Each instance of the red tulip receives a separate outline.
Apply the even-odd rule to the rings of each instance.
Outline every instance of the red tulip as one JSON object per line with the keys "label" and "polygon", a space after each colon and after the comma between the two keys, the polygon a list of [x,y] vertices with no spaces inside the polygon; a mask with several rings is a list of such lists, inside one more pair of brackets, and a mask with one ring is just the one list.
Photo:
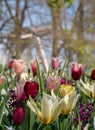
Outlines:
{"label": "red tulip", "polygon": [[72,78],[75,80],[79,80],[82,74],[84,67],[84,65],[80,64],[74,62],[72,65],[71,72],[72,70]]}
{"label": "red tulip", "polygon": [[13,113],[13,120],[15,124],[20,125],[23,123],[25,116],[25,108],[23,107],[19,107],[15,109]]}
{"label": "red tulip", "polygon": [[37,82],[31,81],[32,82],[28,81],[25,83],[24,90],[26,97],[29,97],[29,95],[34,99],[35,99],[38,93],[39,89],[39,84]]}
{"label": "red tulip", "polygon": [[62,62],[63,61],[58,58],[52,58],[52,62],[51,62],[53,70],[54,69],[58,69],[60,66]]}
{"label": "red tulip", "polygon": [[93,80],[95,80],[95,70],[92,70],[91,77],[89,77]]}
{"label": "red tulip", "polygon": [[37,74],[37,65],[35,60],[32,60],[30,63],[32,71],[34,78]]}

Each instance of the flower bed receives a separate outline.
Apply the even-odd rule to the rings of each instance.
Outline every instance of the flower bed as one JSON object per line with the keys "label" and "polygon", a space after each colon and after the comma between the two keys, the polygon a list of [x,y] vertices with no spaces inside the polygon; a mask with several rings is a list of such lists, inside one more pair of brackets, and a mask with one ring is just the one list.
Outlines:
{"label": "flower bed", "polygon": [[1,66],[0,70],[1,74],[0,79],[0,130],[10,129],[15,130],[71,130],[93,130],[95,129],[94,122],[94,117],[95,111],[94,109],[95,105],[94,101],[95,95],[95,82],[94,84],[95,76],[95,70],[89,69],[85,65],[76,63],[76,62],[69,63],[67,59],[63,64],[63,61],[58,58],[52,58],[52,59],[48,68],[44,68],[42,62],[41,63],[38,59],[28,62],[30,63],[26,63],[21,59],[11,59],[5,67]]}

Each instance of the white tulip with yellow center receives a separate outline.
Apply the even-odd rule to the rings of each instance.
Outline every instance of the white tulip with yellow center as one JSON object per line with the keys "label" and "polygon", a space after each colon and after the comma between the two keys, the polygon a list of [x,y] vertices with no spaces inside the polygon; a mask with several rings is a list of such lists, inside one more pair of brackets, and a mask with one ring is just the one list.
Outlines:
{"label": "white tulip with yellow center", "polygon": [[68,114],[71,112],[72,112],[72,111],[74,108],[77,102],[80,95],[80,94],[77,95],[75,91],[70,97],[69,94],[66,94],[64,98],[62,99],[64,100],[63,105],[61,112],[61,114],[65,114],[63,115]]}
{"label": "white tulip with yellow center", "polygon": [[81,85],[79,85],[79,89],[83,91],[88,97],[95,98],[95,84],[94,82],[91,86],[91,84],[87,82],[88,83],[84,83],[81,79],[80,81]]}
{"label": "white tulip with yellow center", "polygon": [[41,106],[39,109],[36,102],[30,97],[28,102],[27,103],[31,110],[36,114],[37,114],[38,117],[40,121],[44,123],[45,124],[49,124],[53,122],[57,119],[60,114],[63,103],[64,102],[63,99],[59,99],[59,97],[55,96],[55,94],[53,92],[52,90],[51,95],[49,95],[45,93],[43,95],[41,102]]}
{"label": "white tulip with yellow center", "polygon": [[71,112],[72,112],[72,111],[76,104],[80,95],[81,94],[76,94],[76,92],[74,86],[68,85],[62,85],[60,89],[60,96],[62,97],[64,102],[63,101],[62,111],[61,109],[61,114],[65,114],[63,115],[68,114]]}

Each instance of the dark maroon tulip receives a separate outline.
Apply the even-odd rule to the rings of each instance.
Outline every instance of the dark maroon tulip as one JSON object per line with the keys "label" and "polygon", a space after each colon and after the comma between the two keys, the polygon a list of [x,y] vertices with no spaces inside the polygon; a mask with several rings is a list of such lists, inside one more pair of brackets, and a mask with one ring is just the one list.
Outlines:
{"label": "dark maroon tulip", "polygon": [[92,80],[95,80],[95,70],[92,70],[91,77]]}
{"label": "dark maroon tulip", "polygon": [[8,68],[11,69],[12,69],[13,61],[13,59],[10,59],[8,62]]}
{"label": "dark maroon tulip", "polygon": [[28,81],[25,83],[24,90],[26,97],[29,97],[29,95],[34,99],[35,99],[38,93],[39,89],[39,84],[37,82],[31,81],[32,82]]}
{"label": "dark maroon tulip", "polygon": [[32,71],[34,78],[37,74],[37,65],[36,60],[32,60],[30,63]]}
{"label": "dark maroon tulip", "polygon": [[25,116],[25,108],[23,107],[19,107],[15,109],[13,113],[13,120],[15,124],[20,125],[23,123]]}
{"label": "dark maroon tulip", "polygon": [[71,70],[72,74],[72,78],[75,80],[79,80],[82,74],[84,67],[84,65],[76,63],[73,63],[72,66]]}
{"label": "dark maroon tulip", "polygon": [[66,79],[64,78],[61,79],[61,84],[66,84]]}

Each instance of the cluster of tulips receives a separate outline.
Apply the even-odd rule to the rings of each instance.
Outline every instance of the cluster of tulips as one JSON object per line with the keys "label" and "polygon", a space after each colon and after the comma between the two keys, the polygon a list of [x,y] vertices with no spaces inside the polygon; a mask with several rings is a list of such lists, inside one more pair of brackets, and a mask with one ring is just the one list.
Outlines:
{"label": "cluster of tulips", "polygon": [[[61,130],[85,130],[90,129],[88,128],[94,129],[94,112],[95,84],[95,70],[89,70],[87,69],[86,65],[82,64],[78,64],[77,62],[68,63],[70,62],[67,60],[63,62],[61,59],[57,58],[52,58],[50,64],[50,66],[45,70],[41,61],[37,59],[29,62],[25,62],[21,59],[13,59],[9,60],[9,61],[5,68],[2,69],[0,79],[0,102],[1,100],[0,107],[0,115],[1,113],[0,120],[0,127],[5,128],[10,128],[16,130],[54,130],[52,129]],[[85,106],[89,103],[88,108]],[[9,120],[5,122],[4,120]]]}

